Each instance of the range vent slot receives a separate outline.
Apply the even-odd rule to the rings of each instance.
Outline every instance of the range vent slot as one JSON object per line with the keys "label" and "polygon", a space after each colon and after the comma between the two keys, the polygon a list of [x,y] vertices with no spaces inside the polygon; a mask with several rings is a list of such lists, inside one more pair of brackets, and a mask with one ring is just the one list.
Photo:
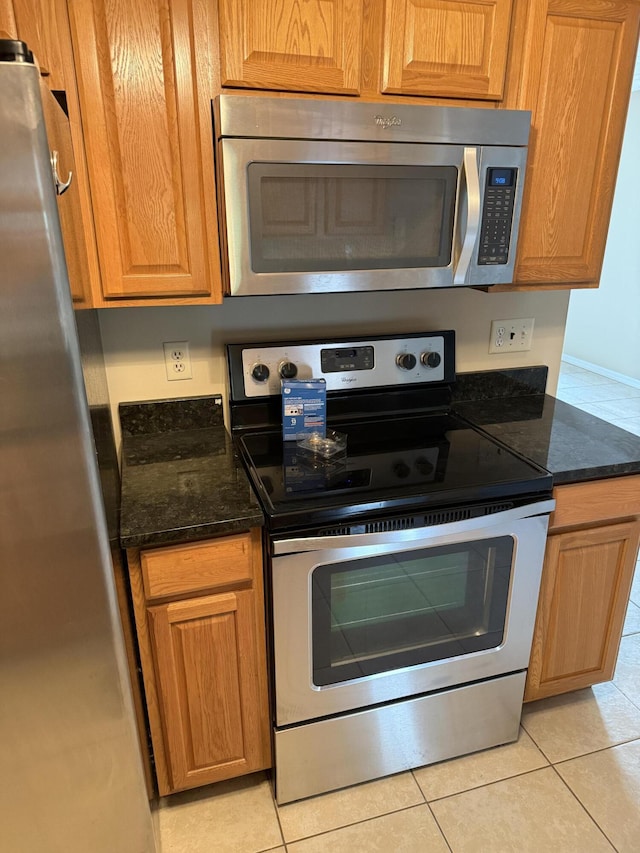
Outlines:
{"label": "range vent slot", "polygon": [[514,502],[504,502],[477,506],[463,507],[440,510],[423,515],[404,516],[350,525],[346,525],[322,529],[317,532],[317,536],[344,536],[368,533],[382,533],[448,524],[509,510],[514,507]]}
{"label": "range vent slot", "polygon": [[[355,529],[351,526],[344,526],[342,527],[338,527],[322,529],[318,531],[316,535],[321,536],[343,536],[352,535]],[[364,532],[364,530],[360,527],[354,532]]]}
{"label": "range vent slot", "polygon": [[396,518],[367,523],[365,526],[365,532],[370,533],[378,533],[416,528],[417,517],[401,517]]}

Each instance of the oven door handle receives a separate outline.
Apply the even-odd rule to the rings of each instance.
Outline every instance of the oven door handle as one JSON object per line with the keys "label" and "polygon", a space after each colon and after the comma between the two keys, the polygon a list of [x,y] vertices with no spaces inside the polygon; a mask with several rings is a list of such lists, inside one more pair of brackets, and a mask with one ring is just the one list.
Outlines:
{"label": "oven door handle", "polygon": [[550,514],[555,509],[555,500],[549,499],[524,506],[475,518],[439,525],[379,533],[370,533],[330,536],[313,536],[290,539],[274,540],[272,546],[272,554],[278,555],[345,548],[359,548],[367,546],[384,546],[425,541],[438,537],[459,535],[489,529],[495,526],[531,517]]}
{"label": "oven door handle", "polygon": [[[465,147],[463,158],[463,173],[466,192],[467,208],[466,225],[460,255],[455,269],[453,285],[465,285],[474,249],[477,241],[480,219],[480,186],[479,171],[477,159],[477,149],[473,147]],[[458,216],[462,214],[462,202],[459,203]]]}

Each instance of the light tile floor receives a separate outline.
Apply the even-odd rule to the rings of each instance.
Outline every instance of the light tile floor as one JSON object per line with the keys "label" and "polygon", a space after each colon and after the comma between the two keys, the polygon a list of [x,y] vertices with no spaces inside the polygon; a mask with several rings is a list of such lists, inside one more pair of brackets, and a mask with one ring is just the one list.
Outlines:
{"label": "light tile floor", "polygon": [[[515,743],[280,807],[276,807],[267,775],[258,774],[162,799],[153,812],[160,853],[277,853],[448,853],[593,853],[616,850],[620,853],[640,852],[640,571],[637,567],[614,682],[525,705],[519,741]],[[556,396],[640,436],[640,390],[564,363]]]}

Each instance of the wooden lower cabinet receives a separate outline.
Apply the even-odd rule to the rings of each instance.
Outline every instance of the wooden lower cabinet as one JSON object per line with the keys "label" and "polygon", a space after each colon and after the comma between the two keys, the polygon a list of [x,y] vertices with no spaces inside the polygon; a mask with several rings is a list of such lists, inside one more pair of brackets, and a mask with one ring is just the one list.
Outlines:
{"label": "wooden lower cabinet", "polygon": [[635,476],[556,488],[557,508],[551,519],[525,696],[525,702],[579,689],[613,678],[640,541],[640,477]]}
{"label": "wooden lower cabinet", "polygon": [[[159,792],[163,795],[270,767],[271,760],[260,530],[249,533],[180,546],[128,552],[134,607]],[[170,601],[149,595],[148,574],[157,567],[167,570],[167,558],[175,560],[176,573],[184,578],[183,596],[173,590]],[[235,568],[225,565],[225,556],[238,555],[240,581],[229,582]],[[198,577],[183,568],[195,564]],[[208,589],[202,590],[202,576],[207,576]],[[196,586],[198,594],[185,597]]]}

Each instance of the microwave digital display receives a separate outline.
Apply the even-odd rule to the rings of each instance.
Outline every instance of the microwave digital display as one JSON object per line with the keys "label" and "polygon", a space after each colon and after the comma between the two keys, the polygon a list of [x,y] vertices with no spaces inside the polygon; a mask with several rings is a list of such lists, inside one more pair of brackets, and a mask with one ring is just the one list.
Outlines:
{"label": "microwave digital display", "polygon": [[490,168],[488,171],[488,185],[492,187],[512,187],[514,184],[515,169],[497,168]]}

